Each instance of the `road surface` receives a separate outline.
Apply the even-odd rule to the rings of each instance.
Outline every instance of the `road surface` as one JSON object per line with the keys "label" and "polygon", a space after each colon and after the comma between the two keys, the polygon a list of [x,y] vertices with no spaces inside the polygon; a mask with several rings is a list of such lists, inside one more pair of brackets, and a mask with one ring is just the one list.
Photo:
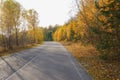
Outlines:
{"label": "road surface", "polygon": [[87,73],[79,64],[61,44],[57,42],[45,42],[44,44],[34,48],[21,51],[13,54],[6,57],[0,57],[0,80],[92,80],[92,79]]}

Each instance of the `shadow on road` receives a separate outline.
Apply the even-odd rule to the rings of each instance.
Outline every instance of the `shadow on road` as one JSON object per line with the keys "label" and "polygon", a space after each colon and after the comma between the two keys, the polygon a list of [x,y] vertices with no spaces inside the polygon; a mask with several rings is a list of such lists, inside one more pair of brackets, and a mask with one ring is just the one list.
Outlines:
{"label": "shadow on road", "polygon": [[[17,74],[17,70],[14,69],[2,56],[1,58],[9,67],[13,72],[13,75],[15,72],[17,76],[22,80],[24,80],[22,76],[18,73]],[[8,79],[10,77],[8,76],[6,79]]]}

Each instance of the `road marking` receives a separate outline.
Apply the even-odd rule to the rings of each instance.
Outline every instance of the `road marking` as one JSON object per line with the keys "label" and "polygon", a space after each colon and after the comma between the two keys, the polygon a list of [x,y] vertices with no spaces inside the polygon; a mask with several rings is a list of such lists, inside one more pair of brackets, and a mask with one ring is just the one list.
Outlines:
{"label": "road marking", "polygon": [[4,80],[8,80],[13,76],[19,71],[29,64],[31,62],[39,56],[36,56],[34,57],[22,67],[15,72],[6,79]]}

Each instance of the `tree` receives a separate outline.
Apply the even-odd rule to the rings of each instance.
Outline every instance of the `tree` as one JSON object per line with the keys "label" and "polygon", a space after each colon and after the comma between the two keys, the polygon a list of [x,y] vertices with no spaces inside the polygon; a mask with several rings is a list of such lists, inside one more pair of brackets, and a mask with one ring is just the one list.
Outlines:
{"label": "tree", "polygon": [[104,1],[100,1],[96,2],[96,5],[99,12],[99,14],[98,18],[102,25],[101,28],[101,36],[102,36],[101,40],[102,40],[99,44],[99,49],[108,55],[119,55],[120,57],[120,14],[119,16],[120,12],[120,6],[119,8],[120,4],[120,0],[102,0]]}
{"label": "tree", "polygon": [[23,46],[22,47],[32,43],[33,44],[37,43],[41,43],[43,40],[43,30],[39,27],[38,26],[38,14],[35,10],[31,9],[29,10],[25,10],[19,3],[14,0],[5,0],[2,4],[1,6],[0,4],[0,45],[1,43],[0,47],[4,48],[4,50],[10,50],[8,49],[13,50],[11,49],[21,46],[19,47]]}
{"label": "tree", "polygon": [[15,2],[14,7],[15,7],[14,11],[13,15],[14,13],[14,24],[15,28],[16,40],[16,45],[19,46],[18,37],[18,31],[19,33],[18,28],[20,24],[20,20],[21,12],[21,7],[19,3],[17,2]]}
{"label": "tree", "polygon": [[6,50],[5,46],[6,48],[5,43],[3,32],[3,27],[2,23],[3,25],[2,18],[2,8],[4,3],[3,0],[0,0],[0,27],[1,37],[0,41],[1,39],[0,43],[1,41],[1,46],[3,42],[4,50]]}
{"label": "tree", "polygon": [[50,26],[47,28],[43,28],[44,36],[44,40],[47,41],[53,41],[53,34],[57,29],[59,26],[60,25],[56,25],[54,26]]}
{"label": "tree", "polygon": [[27,27],[31,30],[32,28],[34,36],[32,37],[34,37],[33,42],[34,44],[36,42],[35,38],[36,32],[35,31],[38,24],[38,14],[35,10],[32,9],[28,10],[27,15],[28,26],[30,27]]}
{"label": "tree", "polygon": [[16,5],[15,7],[15,2],[12,0],[8,0],[4,2],[2,9],[2,21],[3,25],[1,26],[4,26],[3,31],[4,29],[4,33],[7,38],[7,47],[10,49],[12,49],[12,43],[11,42],[12,38],[11,34],[12,36],[12,31],[14,27],[15,23],[14,25],[14,13],[16,9],[15,10]]}

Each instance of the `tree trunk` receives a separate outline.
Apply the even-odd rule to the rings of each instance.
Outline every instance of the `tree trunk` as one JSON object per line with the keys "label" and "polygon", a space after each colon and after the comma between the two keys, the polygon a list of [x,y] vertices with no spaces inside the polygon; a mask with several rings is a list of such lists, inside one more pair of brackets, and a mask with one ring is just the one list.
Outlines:
{"label": "tree trunk", "polygon": [[19,46],[18,37],[18,32],[17,27],[15,27],[16,31],[16,46]]}
{"label": "tree trunk", "polygon": [[8,28],[8,49],[12,50],[13,48],[12,49],[11,38],[11,30],[9,26]]}

